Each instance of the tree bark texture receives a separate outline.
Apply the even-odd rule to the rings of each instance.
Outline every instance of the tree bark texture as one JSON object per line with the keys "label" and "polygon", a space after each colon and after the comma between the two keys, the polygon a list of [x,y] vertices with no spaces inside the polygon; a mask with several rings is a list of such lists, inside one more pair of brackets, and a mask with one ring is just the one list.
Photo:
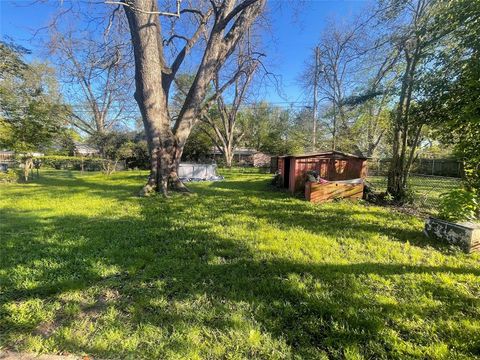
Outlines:
{"label": "tree bark texture", "polygon": [[[408,135],[411,125],[409,119],[410,108],[414,82],[414,77],[418,60],[420,48],[419,43],[412,55],[407,54],[406,68],[403,77],[399,101],[394,120],[392,151],[392,160],[389,167],[387,183],[387,191],[398,201],[404,201],[407,191],[407,182],[411,161],[407,159],[408,143]],[[418,136],[412,147],[417,147]]]}

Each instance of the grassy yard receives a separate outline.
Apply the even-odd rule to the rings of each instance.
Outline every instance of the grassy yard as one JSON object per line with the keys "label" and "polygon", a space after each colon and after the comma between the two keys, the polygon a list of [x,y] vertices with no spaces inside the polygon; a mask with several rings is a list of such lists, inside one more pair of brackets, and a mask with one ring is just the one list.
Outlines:
{"label": "grassy yard", "polygon": [[416,218],[379,207],[347,203],[313,205],[269,187],[270,175],[247,173],[229,173],[225,182],[192,184],[193,196],[175,195],[170,199],[135,197],[145,178],[145,173],[125,172],[110,176],[51,171],[31,184],[0,185],[0,349],[35,352],[88,354],[102,358],[189,359],[302,359],[465,359],[480,358],[480,256],[463,254],[430,242],[422,233],[422,222]]}

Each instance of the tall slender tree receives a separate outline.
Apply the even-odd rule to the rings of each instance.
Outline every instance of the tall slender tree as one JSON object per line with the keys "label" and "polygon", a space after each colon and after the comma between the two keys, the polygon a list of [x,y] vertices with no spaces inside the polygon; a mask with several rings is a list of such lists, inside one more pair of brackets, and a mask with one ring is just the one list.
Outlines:
{"label": "tall slender tree", "polygon": [[[128,40],[121,30],[126,28],[125,20],[115,15],[115,11],[108,19],[107,24],[86,23],[92,27],[82,27],[55,21],[49,26],[50,38],[48,45],[50,59],[56,66],[63,92],[68,97],[71,107],[71,113],[70,122],[75,128],[88,135],[103,134],[124,123],[131,120],[135,104],[130,95],[133,84],[132,78],[133,74],[130,64],[132,60]],[[103,25],[104,29],[103,34],[98,31]]]}
{"label": "tall slender tree", "polygon": [[[313,110],[313,117],[316,118],[317,108],[320,104],[324,110],[322,122],[330,134],[330,143],[329,147],[334,149],[338,147],[344,150],[348,150],[339,139],[347,137],[351,137],[350,128],[355,119],[348,114],[349,108],[347,101],[356,93],[356,89],[366,87],[364,79],[376,76],[369,73],[376,71],[371,69],[365,71],[365,65],[361,63],[366,60],[367,56],[376,51],[380,47],[375,41],[366,38],[365,34],[372,22],[372,16],[359,16],[349,23],[336,21],[332,21],[321,35],[319,42],[315,47],[311,61],[307,63],[301,78],[301,83],[308,94],[312,93],[314,101]],[[314,135],[313,147],[315,147],[317,122],[314,121],[313,131]],[[377,64],[372,61],[371,67],[377,69]],[[377,60],[374,55],[369,60]],[[370,93],[377,91],[369,89]],[[373,86],[373,79],[369,87]]]}
{"label": "tall slender tree", "polygon": [[[214,134],[211,139],[224,157],[225,161],[227,167],[231,168],[235,149],[242,140],[245,134],[245,129],[239,129],[238,124],[238,120],[240,107],[244,102],[247,95],[248,89],[259,66],[259,60],[255,58],[248,47],[248,41],[244,49],[239,47],[235,61],[236,67],[235,72],[240,74],[236,79],[233,85],[233,97],[231,103],[227,103],[224,96],[220,91],[220,77],[218,73],[215,76],[213,82],[215,87],[216,99],[216,107],[210,111],[203,111],[201,120],[213,130]],[[212,132],[208,131],[205,133],[209,134]]]}
{"label": "tall slender tree", "polygon": [[430,49],[435,45],[439,33],[435,31],[432,14],[435,8],[433,0],[405,0],[401,1],[393,1],[386,8],[384,14],[388,20],[394,20],[395,26],[391,36],[391,40],[395,47],[395,52],[399,49],[403,56],[402,62],[403,68],[398,96],[398,100],[393,121],[392,157],[388,173],[387,191],[399,201],[403,201],[406,195],[408,176],[420,135],[423,124],[415,121],[410,117],[412,101],[418,78],[418,70],[429,54]]}

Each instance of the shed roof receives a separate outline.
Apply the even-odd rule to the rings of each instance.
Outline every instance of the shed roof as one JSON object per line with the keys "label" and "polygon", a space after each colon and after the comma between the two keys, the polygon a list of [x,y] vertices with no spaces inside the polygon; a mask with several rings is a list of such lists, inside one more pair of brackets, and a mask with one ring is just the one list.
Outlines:
{"label": "shed roof", "polygon": [[368,158],[367,157],[351,154],[344,152],[333,150],[332,151],[320,152],[294,155],[290,155],[278,156],[281,158],[291,157],[296,158],[300,158],[315,157],[320,156],[339,155],[345,157],[355,158],[360,159],[366,160]]}

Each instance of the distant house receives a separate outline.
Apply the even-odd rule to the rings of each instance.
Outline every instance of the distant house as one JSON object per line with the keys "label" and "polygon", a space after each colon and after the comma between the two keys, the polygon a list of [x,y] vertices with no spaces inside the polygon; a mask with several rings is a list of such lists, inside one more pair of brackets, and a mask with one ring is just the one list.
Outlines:
{"label": "distant house", "polygon": [[2,150],[4,151],[0,151],[0,171],[5,171],[13,164],[14,160],[15,153],[12,151]]}
{"label": "distant house", "polygon": [[13,152],[15,151],[5,150],[0,150],[0,162],[4,162],[13,161],[15,160],[15,156],[26,156],[26,155],[34,157],[39,157],[44,156],[44,153],[38,152],[18,153]]}
{"label": "distant house", "polygon": [[[233,162],[237,165],[242,166],[267,167],[270,166],[271,156],[252,148],[243,148],[239,147],[234,150]],[[211,154],[215,160],[221,160],[223,155],[220,150],[216,147],[212,147]]]}
{"label": "distant house", "polygon": [[267,167],[270,165],[271,159],[271,155],[266,154],[262,152],[256,152],[256,153],[252,155],[252,160],[254,168],[255,167]]}
{"label": "distant house", "polygon": [[21,153],[17,153],[14,151],[7,150],[3,149],[5,150],[0,150],[0,171],[5,171],[9,168],[15,166],[16,162],[24,156],[39,157],[45,156],[44,155],[44,153],[36,152]]}
{"label": "distant house", "polygon": [[75,142],[73,152],[74,156],[81,157],[95,157],[100,155],[100,151],[98,149],[91,146],[83,143]]}
{"label": "distant house", "polygon": [[2,150],[0,152],[0,163],[8,162],[13,161],[15,156],[15,152],[14,151]]}

